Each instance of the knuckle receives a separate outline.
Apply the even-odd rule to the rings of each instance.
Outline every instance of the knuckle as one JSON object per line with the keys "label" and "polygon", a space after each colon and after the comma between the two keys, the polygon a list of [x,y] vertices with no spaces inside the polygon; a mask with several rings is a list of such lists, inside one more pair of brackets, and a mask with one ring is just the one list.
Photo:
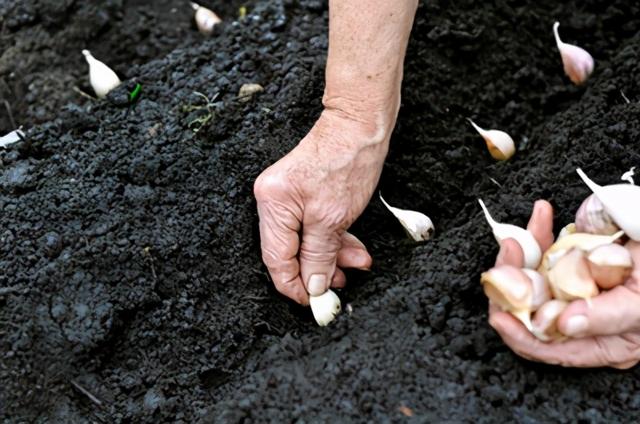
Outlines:
{"label": "knuckle", "polygon": [[285,180],[273,174],[266,171],[259,175],[254,183],[253,189],[254,195],[257,200],[265,200],[271,198],[276,194],[282,192],[285,186]]}

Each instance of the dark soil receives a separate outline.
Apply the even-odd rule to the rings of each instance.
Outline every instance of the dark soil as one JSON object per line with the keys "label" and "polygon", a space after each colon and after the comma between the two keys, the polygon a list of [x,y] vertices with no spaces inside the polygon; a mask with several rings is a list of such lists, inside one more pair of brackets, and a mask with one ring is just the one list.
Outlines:
{"label": "dark soil", "polygon": [[[209,39],[195,32],[187,2],[98,1],[6,0],[0,4],[0,95],[10,102],[16,122],[28,128],[27,139],[0,153],[0,415],[5,422],[468,422],[636,422],[640,409],[640,370],[571,370],[527,362],[512,354],[487,324],[487,303],[479,284],[479,273],[490,266],[497,249],[475,199],[481,196],[499,220],[525,225],[534,199],[547,198],[557,207],[557,225],[565,225],[587,192],[574,171],[579,166],[600,183],[612,182],[633,165],[639,166],[640,108],[640,5],[623,0],[454,2],[430,0],[420,6],[408,52],[402,108],[380,187],[391,204],[428,213],[436,224],[438,237],[420,246],[407,241],[400,226],[376,199],[352,229],[369,247],[376,261],[372,273],[352,273],[341,298],[353,307],[328,328],[317,328],[309,312],[276,294],[261,263],[252,183],[261,170],[293,147],[320,114],[327,35],[326,2],[311,0],[254,1],[245,20],[235,21],[240,2],[208,2],[226,21]],[[142,97],[133,109],[80,97],[72,87],[90,92],[81,48],[88,48],[122,75],[142,83]],[[557,18],[564,41],[577,43],[594,54],[597,69],[586,87],[575,88],[564,75],[550,28]],[[480,125],[504,129],[514,135],[520,151],[508,163],[495,163],[465,118],[473,116]],[[260,82],[266,90],[247,104],[237,101],[237,91],[244,82]],[[0,116],[1,132],[13,129],[4,110]]]}

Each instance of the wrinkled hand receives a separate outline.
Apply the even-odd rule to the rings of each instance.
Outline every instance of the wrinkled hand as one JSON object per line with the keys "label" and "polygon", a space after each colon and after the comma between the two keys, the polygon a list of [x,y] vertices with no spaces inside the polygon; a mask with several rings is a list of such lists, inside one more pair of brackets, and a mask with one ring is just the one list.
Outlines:
{"label": "wrinkled hand", "polygon": [[[550,343],[542,342],[536,338],[516,319],[508,313],[500,311],[495,305],[490,305],[489,323],[499,333],[505,343],[517,354],[527,359],[570,367],[597,367],[606,366],[623,369],[632,367],[640,361],[640,243],[630,241],[627,247],[631,250],[635,265],[631,276],[625,284],[603,293],[592,299],[592,304],[589,308],[584,300],[572,301],[558,319],[559,332],[574,338]],[[528,226],[544,252],[553,242],[553,209],[547,201],[537,201]],[[523,253],[518,243],[511,238],[503,242],[495,264],[508,264],[520,267],[523,265]]]}
{"label": "wrinkled hand", "polygon": [[307,305],[309,295],[320,295],[330,287],[342,287],[347,283],[343,268],[370,269],[372,260],[364,245],[354,236],[346,231],[366,207],[378,182],[388,147],[391,125],[382,126],[335,110],[325,110],[310,132],[292,151],[261,174],[256,181],[254,188],[260,222],[262,256],[277,290],[281,293],[302,304]]}

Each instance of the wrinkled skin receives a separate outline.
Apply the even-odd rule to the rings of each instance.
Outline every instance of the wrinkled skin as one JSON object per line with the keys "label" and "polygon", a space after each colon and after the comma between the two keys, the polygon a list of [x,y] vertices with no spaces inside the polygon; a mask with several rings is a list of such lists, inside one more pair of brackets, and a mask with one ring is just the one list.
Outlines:
{"label": "wrinkled skin", "polygon": [[[634,270],[626,283],[591,299],[592,304],[589,308],[584,300],[572,301],[559,318],[558,327],[561,333],[573,337],[564,341],[545,343],[536,338],[516,319],[508,313],[500,311],[495,305],[490,305],[489,323],[499,333],[505,343],[516,353],[526,359],[569,367],[610,367],[624,369],[632,367],[640,361],[640,243],[631,241],[627,245],[631,252],[634,260]],[[544,252],[553,242],[553,209],[547,201],[537,201],[528,226]],[[523,267],[523,253],[518,243],[511,239],[503,241],[495,265],[506,264]]]}

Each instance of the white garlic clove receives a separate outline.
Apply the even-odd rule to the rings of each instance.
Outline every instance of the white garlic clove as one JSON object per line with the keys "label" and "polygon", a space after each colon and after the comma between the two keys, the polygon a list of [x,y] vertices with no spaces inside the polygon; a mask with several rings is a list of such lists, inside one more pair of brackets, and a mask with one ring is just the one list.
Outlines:
{"label": "white garlic clove", "polygon": [[380,199],[387,208],[398,220],[412,239],[415,241],[425,241],[431,238],[435,230],[431,219],[427,216],[419,212],[401,209],[390,206],[383,198],[381,194],[379,194]]}
{"label": "white garlic clove", "polygon": [[592,194],[584,200],[577,212],[575,221],[577,232],[601,235],[611,235],[621,230],[613,221],[609,214],[605,211],[604,206],[595,194]]}
{"label": "white garlic clove", "polygon": [[260,84],[254,83],[248,83],[242,85],[239,90],[238,97],[241,102],[247,102],[257,93],[264,91],[264,88]]}
{"label": "white garlic clove", "polygon": [[104,98],[110,91],[118,86],[121,82],[116,73],[104,63],[94,58],[89,51],[85,49],[82,52],[89,66],[90,82],[94,91],[98,98]]}
{"label": "white garlic clove", "polygon": [[559,22],[555,22],[553,26],[553,30],[557,46],[560,52],[564,70],[567,75],[574,84],[579,85],[585,82],[593,71],[594,65],[594,61],[592,56],[587,51],[580,47],[562,42],[558,32]]}
{"label": "white garlic clove", "polygon": [[589,299],[595,296],[599,293],[598,287],[590,273],[588,262],[583,253],[580,249],[573,249],[559,259],[555,265],[548,272],[548,279],[552,294],[557,299],[569,301],[579,299]]}
{"label": "white garlic clove", "polygon": [[554,299],[543,304],[535,313],[532,320],[532,333],[539,339],[546,342],[554,340],[558,340],[564,338],[557,328],[557,320],[558,318],[568,305],[568,302],[562,300]]}
{"label": "white garlic clove", "polygon": [[19,129],[18,129],[8,133],[1,137],[0,138],[0,148],[3,148],[15,143],[19,141],[25,137],[25,136],[24,132]]}
{"label": "white garlic clove", "polygon": [[503,161],[512,157],[516,150],[514,141],[507,133],[499,130],[485,130],[474,123],[471,119],[467,118],[470,123],[483,138],[491,155],[494,159]]}
{"label": "white garlic clove", "polygon": [[211,10],[196,3],[191,2],[191,6],[195,11],[195,16],[194,18],[198,29],[201,33],[206,35],[210,35],[213,31],[214,26],[222,22],[221,18],[215,13]]}
{"label": "white garlic clove", "polygon": [[591,274],[598,286],[604,289],[610,289],[625,282],[631,274],[633,267],[633,262],[631,254],[628,249],[618,244],[607,244],[599,247],[591,251],[587,257]]}
{"label": "white garlic clove", "polygon": [[538,270],[543,276],[547,275],[548,270],[552,268],[557,261],[569,251],[575,248],[585,252],[591,251],[599,246],[613,243],[618,239],[624,235],[624,231],[619,231],[612,235],[598,235],[583,233],[577,233],[569,234],[559,239],[545,252]]}
{"label": "white garlic clove", "polygon": [[621,180],[626,181],[630,184],[635,185],[635,183],[633,177],[635,174],[635,166],[633,166],[626,172],[621,176]]}
{"label": "white garlic clove", "polygon": [[314,318],[319,326],[325,326],[335,319],[341,309],[341,303],[339,297],[330,289],[320,296],[310,296],[309,301]]}
{"label": "white garlic clove", "polygon": [[570,223],[561,229],[561,230],[558,235],[558,239],[560,239],[568,235],[573,234],[577,232],[577,227],[575,223]]}
{"label": "white garlic clove", "polygon": [[543,304],[551,299],[552,297],[549,285],[548,284],[543,275],[542,275],[536,271],[529,269],[522,269],[525,275],[529,278],[531,282],[532,292],[532,298],[530,308],[531,312],[535,312]]}
{"label": "white garlic clove", "polygon": [[628,237],[636,241],[640,241],[640,219],[638,219],[638,212],[640,209],[640,186],[628,184],[620,184],[600,186],[594,182],[578,167],[577,172],[585,183],[595,194],[603,204],[605,210],[613,220],[617,226],[621,228]]}
{"label": "white garlic clove", "polygon": [[533,295],[533,290],[531,281],[527,275],[521,269],[508,265],[499,265],[481,274],[481,281],[484,292],[488,298],[502,310],[509,312],[521,321],[529,329],[531,328],[530,319],[530,314]]}
{"label": "white garlic clove", "polygon": [[524,267],[532,269],[536,268],[540,262],[542,254],[540,247],[538,243],[529,231],[515,225],[499,223],[494,220],[482,200],[478,199],[487,221],[492,229],[495,239],[500,243],[506,239],[511,238],[518,242],[524,253]]}

